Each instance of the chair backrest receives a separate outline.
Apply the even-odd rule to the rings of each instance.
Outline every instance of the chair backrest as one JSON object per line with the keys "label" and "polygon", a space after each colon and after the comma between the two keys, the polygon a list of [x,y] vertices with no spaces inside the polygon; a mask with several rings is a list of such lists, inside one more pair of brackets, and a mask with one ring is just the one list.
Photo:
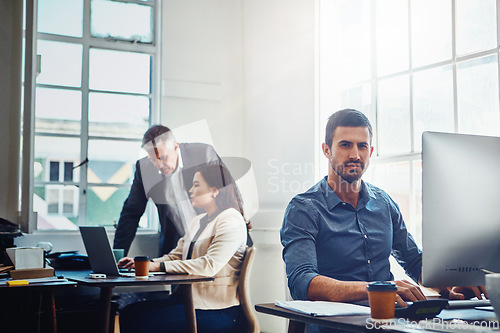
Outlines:
{"label": "chair backrest", "polygon": [[256,246],[252,246],[246,248],[244,259],[240,273],[238,291],[241,306],[246,318],[247,324],[247,333],[256,333],[260,332],[260,329],[258,320],[250,299],[250,276],[253,262],[256,250]]}

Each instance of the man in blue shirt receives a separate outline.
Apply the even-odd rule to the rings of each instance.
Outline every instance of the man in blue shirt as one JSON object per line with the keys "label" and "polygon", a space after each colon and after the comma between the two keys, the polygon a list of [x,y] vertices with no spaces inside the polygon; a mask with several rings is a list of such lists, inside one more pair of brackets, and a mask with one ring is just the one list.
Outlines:
{"label": "man in blue shirt", "polygon": [[[367,281],[393,281],[393,276],[390,270],[389,255],[392,254],[411,278],[417,281],[421,272],[422,255],[413,238],[408,232],[397,204],[382,190],[360,179],[368,166],[373,149],[372,144],[372,129],[369,120],[359,111],[347,109],[334,113],[329,119],[326,130],[326,139],[322,146],[323,153],[329,160],[328,175],[306,192],[295,196],[287,207],[281,232],[283,251],[290,291],[294,299],[306,300],[353,301],[367,299]],[[419,287],[407,281],[396,281],[398,288],[397,302],[404,306],[404,300],[416,301],[426,299]]]}
{"label": "man in blue shirt", "polygon": [[[295,300],[318,300],[347,302],[368,299],[366,288],[369,281],[388,281],[394,278],[390,270],[389,257],[391,253],[414,281],[419,283],[422,270],[422,253],[415,243],[413,237],[409,234],[398,206],[386,192],[360,179],[368,167],[373,150],[372,143],[372,128],[368,118],[359,111],[347,109],[336,112],[330,117],[326,127],[325,142],[322,146],[323,153],[328,160],[328,175],[307,191],[294,197],[287,207],[281,231],[281,241],[290,291]],[[404,280],[395,282],[398,287],[396,300],[400,306],[406,306],[405,301],[425,300],[425,296],[415,283]],[[481,293],[486,295],[484,286],[443,288],[436,291],[452,299],[462,299],[475,296],[481,299]],[[311,325],[309,332],[319,332],[319,327]],[[322,332],[332,331],[321,327]]]}
{"label": "man in blue shirt", "polygon": [[[294,197],[287,207],[281,232],[281,240],[289,287],[293,299],[300,300],[354,301],[367,299],[366,287],[369,281],[387,281],[395,279],[390,270],[389,255],[393,255],[413,280],[419,282],[422,269],[422,253],[407,229],[398,206],[386,192],[361,180],[373,152],[372,141],[372,127],[365,115],[349,108],[335,113],[329,118],[322,150],[329,163],[327,176],[307,191]],[[426,299],[421,290],[415,283],[404,280],[395,282],[398,287],[396,299],[401,306],[406,306],[405,301],[416,301]],[[467,288],[463,287],[438,290],[451,298],[462,299]],[[473,287],[473,293],[480,298],[483,290]]]}

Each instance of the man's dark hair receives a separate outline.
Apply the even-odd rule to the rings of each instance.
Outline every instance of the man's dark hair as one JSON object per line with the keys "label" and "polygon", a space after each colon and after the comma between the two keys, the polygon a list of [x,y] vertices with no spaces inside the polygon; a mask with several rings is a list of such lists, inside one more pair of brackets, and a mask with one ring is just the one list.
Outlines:
{"label": "man's dark hair", "polygon": [[163,134],[171,131],[168,127],[161,125],[154,125],[148,129],[143,136],[142,145],[143,146],[150,142],[154,139],[156,140],[159,136]]}
{"label": "man's dark hair", "polygon": [[371,140],[373,135],[372,128],[371,124],[367,117],[361,112],[353,109],[343,109],[332,114],[329,118],[326,126],[325,139],[325,143],[331,148],[334,132],[337,127],[367,127],[369,131]]}

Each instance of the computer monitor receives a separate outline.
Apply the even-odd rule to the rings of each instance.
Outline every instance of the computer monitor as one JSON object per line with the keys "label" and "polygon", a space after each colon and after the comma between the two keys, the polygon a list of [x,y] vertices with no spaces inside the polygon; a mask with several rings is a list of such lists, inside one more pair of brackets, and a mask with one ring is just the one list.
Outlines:
{"label": "computer monitor", "polygon": [[483,136],[430,132],[423,132],[422,141],[422,180],[423,264],[422,281],[425,286],[432,287],[455,286],[476,286],[485,284],[483,269],[500,273],[500,138]]}

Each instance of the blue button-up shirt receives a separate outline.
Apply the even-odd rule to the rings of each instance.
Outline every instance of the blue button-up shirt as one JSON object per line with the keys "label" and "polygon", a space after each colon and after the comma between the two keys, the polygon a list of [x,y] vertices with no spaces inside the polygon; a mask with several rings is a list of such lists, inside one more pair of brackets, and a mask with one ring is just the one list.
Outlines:
{"label": "blue button-up shirt", "polygon": [[297,300],[306,300],[310,282],[317,274],[344,281],[379,281],[394,280],[390,270],[389,255],[392,254],[411,278],[417,281],[421,271],[422,254],[407,229],[398,206],[385,191],[362,181],[357,207],[343,201],[332,191],[325,178],[305,192],[294,197],[287,207],[281,232],[281,240],[289,287],[293,298]]}

